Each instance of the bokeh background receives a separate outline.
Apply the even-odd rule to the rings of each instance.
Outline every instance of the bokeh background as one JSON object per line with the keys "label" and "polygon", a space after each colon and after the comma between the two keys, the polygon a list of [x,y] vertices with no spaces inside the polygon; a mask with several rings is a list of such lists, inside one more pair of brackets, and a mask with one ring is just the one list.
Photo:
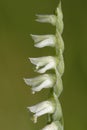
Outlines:
{"label": "bokeh background", "polygon": [[[17,0],[0,0],[0,130],[38,130],[44,127],[47,120],[46,116],[40,117],[37,124],[33,124],[33,123],[30,119],[32,115],[26,108],[26,107],[39,102],[48,98],[49,90],[43,90],[39,93],[32,95],[31,92],[30,87],[27,87],[23,80],[24,77],[33,77],[37,75],[33,70],[33,66],[28,59],[29,57],[33,57],[49,55],[54,55],[52,48],[46,48],[42,49],[34,48],[32,38],[31,40],[30,34],[42,34],[55,33],[55,28],[48,24],[42,24],[35,22],[35,14],[52,14],[57,6],[58,2],[57,0]],[[65,123],[65,130],[87,130],[87,0],[62,0],[62,4],[64,16],[64,22],[65,26],[63,36],[65,43],[65,50],[64,54],[65,64],[65,72],[63,78],[64,90],[60,98],[63,110]]]}

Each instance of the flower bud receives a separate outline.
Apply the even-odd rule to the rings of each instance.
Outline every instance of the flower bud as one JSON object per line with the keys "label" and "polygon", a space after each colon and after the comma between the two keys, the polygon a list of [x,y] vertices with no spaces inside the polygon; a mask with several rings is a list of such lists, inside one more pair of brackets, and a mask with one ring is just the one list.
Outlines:
{"label": "flower bud", "polygon": [[62,34],[64,26],[63,21],[63,15],[61,6],[61,2],[60,2],[57,8],[56,12],[57,16],[56,21],[56,29],[60,32],[58,33]]}

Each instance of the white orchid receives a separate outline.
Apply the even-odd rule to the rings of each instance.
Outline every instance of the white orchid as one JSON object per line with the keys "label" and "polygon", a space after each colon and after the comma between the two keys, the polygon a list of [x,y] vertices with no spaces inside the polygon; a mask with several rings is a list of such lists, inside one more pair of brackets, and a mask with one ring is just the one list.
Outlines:
{"label": "white orchid", "polygon": [[38,22],[45,23],[51,23],[52,25],[56,25],[56,15],[36,15],[37,17],[36,21]]}
{"label": "white orchid", "polygon": [[49,23],[53,25],[54,26],[56,26],[56,28],[60,33],[61,34],[62,34],[64,26],[63,21],[63,15],[61,6],[61,2],[60,2],[56,11],[56,15],[43,15],[39,14],[41,15],[36,15],[37,17],[36,21],[38,22],[45,23]]}
{"label": "white orchid", "polygon": [[61,125],[59,121],[55,121],[53,122],[50,124],[49,124],[42,129],[40,130],[63,130],[63,126]]}
{"label": "white orchid", "polygon": [[31,79],[27,78],[29,79],[24,78],[25,83],[28,85],[32,86],[31,90],[32,88],[32,92],[34,95],[34,93],[39,91],[43,89],[44,88],[49,88],[53,87],[54,83],[55,85],[55,79],[56,81],[55,77],[56,79],[55,75],[47,74],[43,74],[45,75],[41,75],[34,78],[29,78]]}
{"label": "white orchid", "polygon": [[55,109],[55,102],[52,100],[53,101],[49,100],[48,101],[44,101],[33,106],[27,108],[32,112],[36,114],[33,115],[34,119],[33,118],[35,124],[37,121],[37,119],[38,117],[48,113],[50,114],[54,113]]}
{"label": "white orchid", "polygon": [[42,130],[58,130],[58,128],[54,122],[52,122],[52,123],[44,127]]}
{"label": "white orchid", "polygon": [[47,46],[55,47],[56,43],[56,36],[54,35],[33,35],[31,34],[32,39],[33,39],[36,44],[33,46],[40,48]]}
{"label": "white orchid", "polygon": [[56,66],[58,61],[56,57],[50,56],[44,56],[46,57],[33,58],[29,58],[32,64],[36,65],[36,71],[40,73],[44,73],[48,70],[52,69],[56,69]]}

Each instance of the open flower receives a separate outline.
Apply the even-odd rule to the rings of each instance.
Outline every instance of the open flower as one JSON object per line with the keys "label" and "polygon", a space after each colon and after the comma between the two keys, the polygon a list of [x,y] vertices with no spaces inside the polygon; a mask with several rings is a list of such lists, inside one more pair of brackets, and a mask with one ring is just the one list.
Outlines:
{"label": "open flower", "polygon": [[48,70],[52,69],[56,69],[56,66],[58,61],[56,57],[50,56],[44,56],[46,57],[33,58],[29,58],[32,64],[36,65],[36,71],[40,73],[44,73]]}
{"label": "open flower", "polygon": [[46,126],[42,129],[40,130],[63,130],[63,127],[59,121],[54,121],[56,122],[53,122],[50,124]]}
{"label": "open flower", "polygon": [[51,23],[52,25],[56,25],[56,15],[36,15],[37,17],[36,21],[38,22],[45,23]]}
{"label": "open flower", "polygon": [[[51,15],[36,15],[37,16],[37,19],[36,19],[37,22],[41,22],[41,23],[49,23],[57,27],[56,28],[60,32],[61,35],[63,31],[63,28],[64,28],[64,24],[63,24],[63,13],[62,13],[62,8],[61,8],[61,0],[57,8],[57,10],[56,10],[56,15],[53,15],[51,14]],[[57,15],[57,16],[56,16]]]}
{"label": "open flower", "polygon": [[40,48],[47,46],[49,46],[54,47],[56,43],[56,39],[55,35],[33,35],[31,34],[32,39],[33,39],[36,44],[33,46]]}
{"label": "open flower", "polygon": [[24,80],[26,84],[32,86],[32,89],[31,87],[33,94],[38,91],[42,90],[44,88],[49,88],[53,87],[54,84],[56,79],[55,80],[55,75],[47,74],[43,74],[45,75],[41,75],[34,78],[30,78],[29,80],[29,78],[27,79],[25,78]]}
{"label": "open flower", "polygon": [[54,122],[52,122],[52,123],[44,127],[42,130],[58,130],[58,128]]}
{"label": "open flower", "polygon": [[34,122],[35,124],[37,122],[37,118],[45,114],[50,113],[48,114],[54,113],[55,109],[55,101],[53,100],[47,100],[49,101],[44,101],[33,106],[27,108],[32,112],[36,114],[33,115],[34,119],[33,118]]}

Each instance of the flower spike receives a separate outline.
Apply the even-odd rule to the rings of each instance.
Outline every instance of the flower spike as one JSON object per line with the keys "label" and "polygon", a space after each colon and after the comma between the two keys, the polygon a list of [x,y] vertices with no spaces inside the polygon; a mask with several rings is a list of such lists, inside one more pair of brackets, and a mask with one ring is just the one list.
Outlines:
{"label": "flower spike", "polygon": [[[49,99],[46,100],[35,105],[27,107],[30,112],[34,113],[33,118],[34,123],[38,122],[37,121],[37,118],[45,114],[49,115],[48,116],[48,124],[43,128],[40,130],[64,130],[63,115],[61,105],[59,101],[59,97],[63,89],[62,76],[64,72],[64,60],[63,56],[64,48],[64,42],[62,36],[64,26],[63,21],[63,15],[61,6],[61,2],[59,2],[58,6],[55,12],[55,14],[45,15],[36,15],[37,17],[36,21],[38,22],[45,23],[49,23],[53,25],[56,29],[55,34],[37,35],[32,35],[31,33],[31,36],[34,42],[34,46],[38,48],[49,47],[53,47],[55,51],[55,55],[53,56],[46,56],[34,58],[29,58],[30,62],[34,65],[35,65],[35,71],[41,74],[43,74],[32,78],[24,78],[25,83],[29,86],[31,86],[32,93],[38,92],[42,90],[42,89],[49,88],[50,90],[50,94]],[[47,70],[49,73],[46,74]],[[51,71],[52,70],[54,71]]]}

